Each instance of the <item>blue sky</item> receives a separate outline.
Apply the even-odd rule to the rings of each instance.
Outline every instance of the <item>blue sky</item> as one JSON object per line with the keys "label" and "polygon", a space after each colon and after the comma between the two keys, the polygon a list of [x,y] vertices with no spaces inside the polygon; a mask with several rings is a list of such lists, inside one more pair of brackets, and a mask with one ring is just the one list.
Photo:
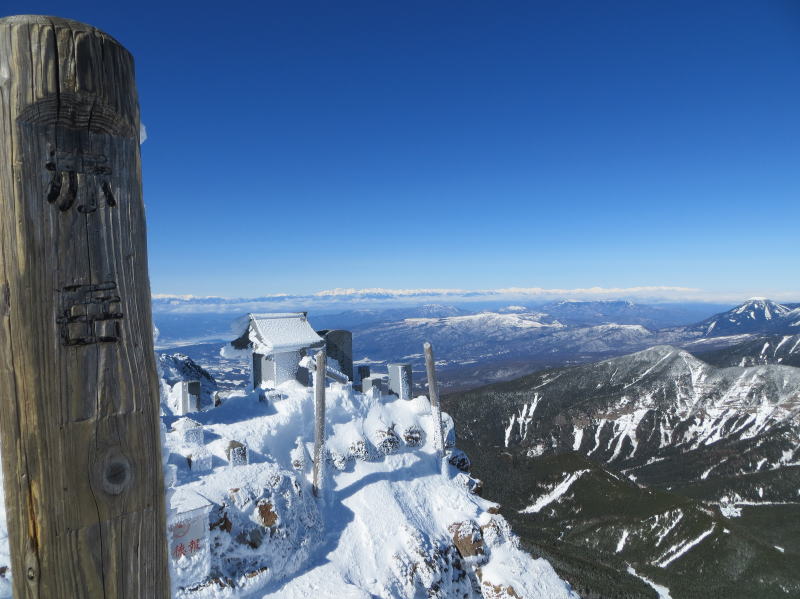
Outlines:
{"label": "blue sky", "polygon": [[141,148],[153,292],[247,297],[275,293],[306,293],[335,288],[546,288],[672,286],[699,288],[710,295],[799,295],[797,232],[800,210],[800,5],[796,1],[738,2],[578,2],[294,1],[251,3],[48,2],[5,0],[3,13],[49,13],[89,22],[117,37],[135,55],[142,116],[149,138]]}

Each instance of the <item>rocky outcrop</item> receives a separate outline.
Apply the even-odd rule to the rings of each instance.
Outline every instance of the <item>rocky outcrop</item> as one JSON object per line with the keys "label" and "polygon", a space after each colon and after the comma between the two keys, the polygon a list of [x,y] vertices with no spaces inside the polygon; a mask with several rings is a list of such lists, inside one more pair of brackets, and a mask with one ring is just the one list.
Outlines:
{"label": "rocky outcrop", "polygon": [[315,543],[320,538],[321,520],[317,507],[310,495],[292,473],[268,464],[251,464],[231,470],[231,474],[250,468],[248,484],[229,488],[221,497],[209,498],[216,502],[209,518],[211,535],[211,578],[236,581],[242,573],[269,578],[280,572],[281,578],[296,572],[307,560]]}
{"label": "rocky outcrop", "polygon": [[485,556],[482,532],[476,523],[471,521],[452,524],[448,529],[452,536],[453,544],[463,558],[480,558]]}
{"label": "rocky outcrop", "polygon": [[201,408],[214,405],[213,395],[218,389],[218,384],[212,375],[188,356],[180,353],[173,354],[157,354],[158,366],[163,383],[170,387],[181,381],[199,381],[201,388]]}

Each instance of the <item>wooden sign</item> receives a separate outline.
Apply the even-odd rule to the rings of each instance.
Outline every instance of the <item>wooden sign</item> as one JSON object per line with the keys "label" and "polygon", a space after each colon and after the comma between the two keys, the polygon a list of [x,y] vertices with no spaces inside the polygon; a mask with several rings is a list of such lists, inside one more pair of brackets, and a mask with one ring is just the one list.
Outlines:
{"label": "wooden sign", "polygon": [[28,598],[165,598],[169,596],[163,483],[159,430],[158,386],[154,357],[139,149],[139,112],[132,57],[116,40],[89,25],[51,17],[23,16],[0,19],[0,430],[15,598]]}

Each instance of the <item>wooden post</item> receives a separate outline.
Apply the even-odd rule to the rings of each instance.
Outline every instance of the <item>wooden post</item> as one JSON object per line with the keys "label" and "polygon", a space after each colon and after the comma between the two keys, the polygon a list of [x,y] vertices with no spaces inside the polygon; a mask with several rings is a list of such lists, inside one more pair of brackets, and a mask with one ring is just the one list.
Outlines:
{"label": "wooden post", "polygon": [[154,355],[139,147],[139,111],[132,56],[116,41],[96,28],[70,20],[38,16],[17,16],[0,19],[0,429],[5,491],[15,599],[166,599],[169,595],[164,495],[159,428],[159,394]]}
{"label": "wooden post", "polygon": [[427,378],[432,415],[434,420],[434,445],[440,458],[444,456],[444,441],[442,431],[442,423],[436,378],[434,358],[431,343],[425,342],[423,346],[426,364]]}
{"label": "wooden post", "polygon": [[313,492],[317,497],[322,487],[324,472],[324,462],[325,420],[325,398],[326,376],[326,353],[324,349],[318,352],[315,357],[315,374],[314,378],[315,404],[315,439],[313,461]]}

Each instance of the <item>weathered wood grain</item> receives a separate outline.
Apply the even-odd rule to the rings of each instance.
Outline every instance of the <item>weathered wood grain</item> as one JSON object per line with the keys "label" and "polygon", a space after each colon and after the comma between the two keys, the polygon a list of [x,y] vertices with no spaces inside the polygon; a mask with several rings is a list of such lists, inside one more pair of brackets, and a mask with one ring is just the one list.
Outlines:
{"label": "weathered wood grain", "polygon": [[163,599],[169,596],[159,425],[158,388],[152,341],[152,327],[139,147],[139,112],[132,57],[117,41],[95,28],[73,21],[50,17],[22,16],[0,19],[0,431],[15,598]]}

